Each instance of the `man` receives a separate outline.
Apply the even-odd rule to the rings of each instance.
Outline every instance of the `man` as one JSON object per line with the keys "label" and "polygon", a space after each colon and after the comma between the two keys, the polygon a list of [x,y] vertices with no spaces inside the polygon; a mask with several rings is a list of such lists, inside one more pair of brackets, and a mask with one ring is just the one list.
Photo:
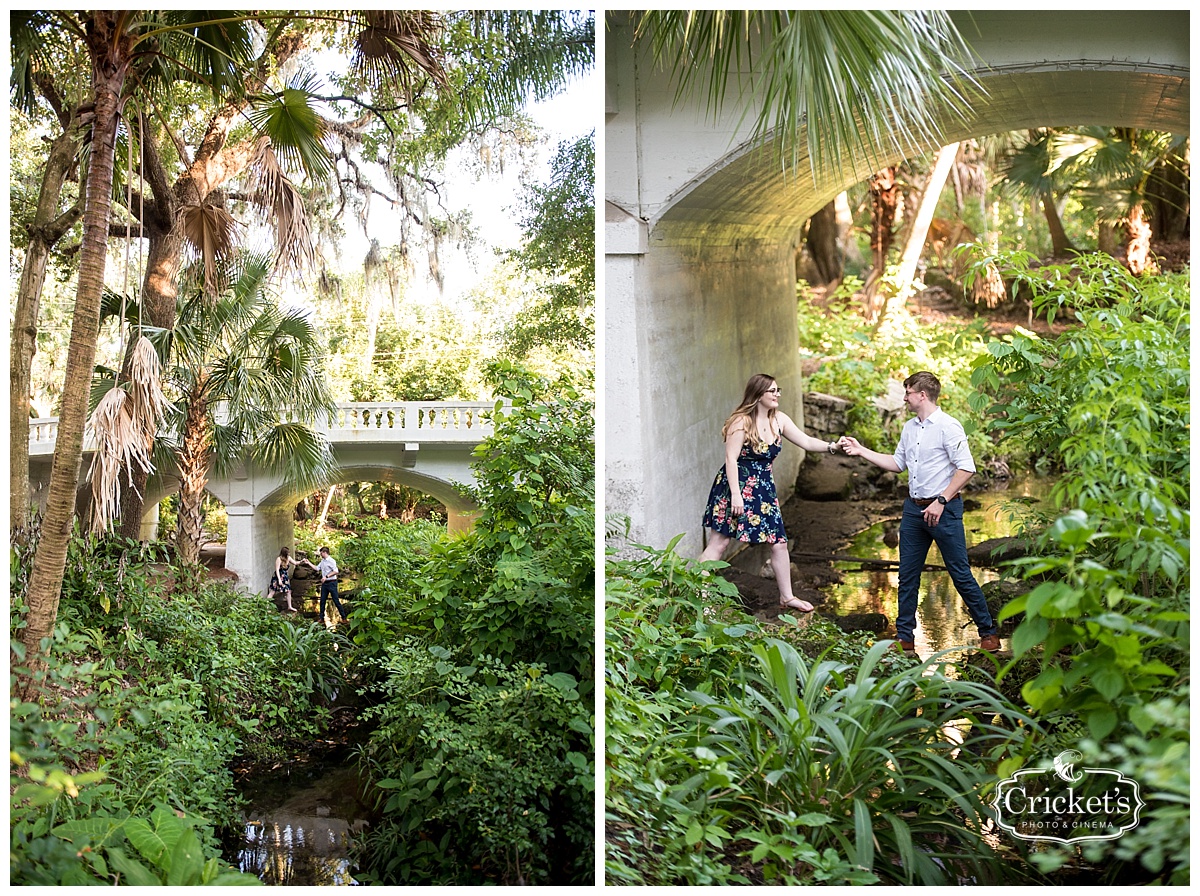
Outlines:
{"label": "man", "polygon": [[321,576],[319,618],[328,625],[326,618],[326,601],[330,597],[341,618],[345,619],[347,615],[339,601],[338,590],[338,579],[339,571],[336,563],[330,555],[330,548],[323,546],[318,550],[321,557],[319,564],[315,565],[307,558],[303,561],[311,568],[319,572]]}
{"label": "man", "polygon": [[913,651],[920,578],[931,543],[936,540],[946,567],[978,630],[981,650],[997,651],[1001,643],[983,593],[969,566],[963,522],[961,490],[976,470],[964,430],[959,421],[939,409],[937,404],[941,388],[939,380],[930,372],[913,373],[904,381],[906,405],[916,416],[905,424],[895,453],[889,456],[863,447],[856,439],[845,435],[839,443],[847,455],[861,457],[883,469],[895,472],[909,471],[909,496],[905,501],[900,531],[897,636],[902,651]]}

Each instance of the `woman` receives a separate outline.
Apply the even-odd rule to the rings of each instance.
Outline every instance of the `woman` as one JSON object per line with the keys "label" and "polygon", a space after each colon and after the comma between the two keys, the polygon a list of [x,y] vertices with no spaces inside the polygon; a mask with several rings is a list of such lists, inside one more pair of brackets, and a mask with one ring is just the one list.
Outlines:
{"label": "woman", "polygon": [[289,551],[288,547],[282,547],[276,560],[274,573],[269,586],[269,591],[273,597],[278,594],[282,593],[286,599],[286,609],[290,612],[297,612],[297,609],[293,606],[289,572],[290,567],[296,565],[296,560],[289,558]]}
{"label": "woman", "polygon": [[772,462],[779,453],[785,438],[807,451],[825,451],[835,453],[837,445],[808,436],[802,432],[787,415],[779,411],[780,391],[773,377],[756,373],[747,383],[742,401],[725,422],[722,433],[725,444],[725,464],[718,472],[710,492],[703,523],[711,532],[708,544],[699,559],[703,561],[720,560],[732,540],[753,544],[770,543],[772,566],[780,593],[779,601],[782,608],[811,612],[813,605],[795,597],[792,588],[787,540],[772,474]]}

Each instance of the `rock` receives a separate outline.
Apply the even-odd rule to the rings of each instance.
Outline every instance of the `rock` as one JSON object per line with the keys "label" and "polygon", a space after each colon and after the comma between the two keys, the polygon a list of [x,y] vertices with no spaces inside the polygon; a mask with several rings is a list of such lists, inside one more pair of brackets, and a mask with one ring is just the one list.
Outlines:
{"label": "rock", "polygon": [[877,613],[853,613],[842,616],[822,613],[822,616],[834,624],[842,631],[846,633],[861,631],[866,631],[879,634],[887,630],[889,626],[889,621],[887,616]]}
{"label": "rock", "polygon": [[[1032,585],[1022,582],[1002,581],[984,583],[982,587],[989,609],[994,619],[998,619],[1000,612],[1006,604],[1020,595],[1032,590]],[[1009,637],[1025,617],[1023,611],[999,623],[1000,637]]]}
{"label": "rock", "polygon": [[1007,562],[1027,556],[1032,546],[1029,540],[1014,536],[990,539],[968,548],[968,559],[972,566],[990,568],[996,568]]}
{"label": "rock", "polygon": [[846,399],[818,392],[810,392],[803,395],[804,428],[807,433],[823,438],[838,437],[846,431],[848,411],[854,404]]}
{"label": "rock", "polygon": [[879,396],[873,399],[873,403],[878,410],[881,418],[884,423],[902,418],[907,412],[907,408],[904,395],[904,387],[901,382],[889,379],[887,385],[887,390],[883,396]]}
{"label": "rock", "polygon": [[858,460],[840,455],[810,453],[801,467],[796,484],[796,494],[809,501],[839,501],[848,499],[856,488]]}

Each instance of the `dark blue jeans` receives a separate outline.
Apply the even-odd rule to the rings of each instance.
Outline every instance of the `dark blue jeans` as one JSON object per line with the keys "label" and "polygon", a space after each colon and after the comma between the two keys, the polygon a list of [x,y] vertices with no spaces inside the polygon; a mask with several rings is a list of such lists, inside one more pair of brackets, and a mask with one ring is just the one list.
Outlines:
{"label": "dark blue jeans", "polygon": [[957,590],[982,636],[998,633],[988,608],[983,592],[973,575],[968,561],[962,513],[964,508],[961,496],[957,496],[944,507],[938,526],[929,526],[924,519],[924,510],[910,499],[905,500],[900,531],[897,636],[900,641],[913,642],[921,576],[931,544],[936,541],[946,567]]}
{"label": "dark blue jeans", "polygon": [[320,600],[319,619],[325,620],[326,605],[327,599],[331,597],[332,601],[342,618],[346,618],[347,614],[340,603],[338,595],[338,584],[337,580],[326,581],[321,583],[320,592]]}

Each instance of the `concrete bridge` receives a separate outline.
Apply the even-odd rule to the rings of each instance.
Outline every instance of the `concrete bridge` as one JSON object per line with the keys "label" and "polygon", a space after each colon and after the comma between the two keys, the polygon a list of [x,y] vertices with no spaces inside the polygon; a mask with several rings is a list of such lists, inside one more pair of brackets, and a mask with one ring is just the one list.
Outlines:
{"label": "concrete bridge", "polygon": [[[874,172],[859,168],[838,182],[814,183],[805,157],[795,172],[786,171],[749,137],[756,98],[749,93],[750,72],[730,74],[727,96],[740,98],[714,120],[699,101],[675,105],[675,83],[654,64],[646,40],[635,47],[628,13],[608,13],[605,47],[605,377],[606,513],[626,513],[632,520],[631,542],[662,546],[681,532],[680,552],[694,557],[701,548],[701,517],[710,482],[723,457],[719,434],[725,416],[736,405],[749,374],[764,371],[779,379],[785,412],[802,422],[794,257],[804,221],[844,190]],[[950,13],[979,60],[971,73],[988,92],[968,120],[941,120],[942,144],[1008,131],[1047,126],[1101,125],[1189,133],[1189,11],[1042,11],[1024,9]],[[775,465],[782,500],[791,495],[802,454],[788,447]]]}
{"label": "concrete bridge", "polygon": [[[333,416],[318,427],[330,442],[336,473],[327,485],[351,482],[383,481],[406,485],[430,495],[446,506],[450,531],[469,529],[476,507],[456,489],[455,484],[473,485],[475,481],[470,464],[474,448],[494,430],[483,415],[494,410],[495,402],[398,402],[338,404]],[[206,490],[225,504],[228,520],[226,567],[237,574],[242,585],[254,591],[266,590],[280,547],[294,548],[293,513],[302,492],[276,475],[243,463],[227,476],[212,476]],[[48,486],[58,421],[56,417],[30,421],[30,463],[32,500],[43,505]],[[143,537],[155,537],[159,502],[178,490],[178,481],[168,474],[154,477],[147,487]],[[91,459],[92,443],[85,443],[84,474]]]}

